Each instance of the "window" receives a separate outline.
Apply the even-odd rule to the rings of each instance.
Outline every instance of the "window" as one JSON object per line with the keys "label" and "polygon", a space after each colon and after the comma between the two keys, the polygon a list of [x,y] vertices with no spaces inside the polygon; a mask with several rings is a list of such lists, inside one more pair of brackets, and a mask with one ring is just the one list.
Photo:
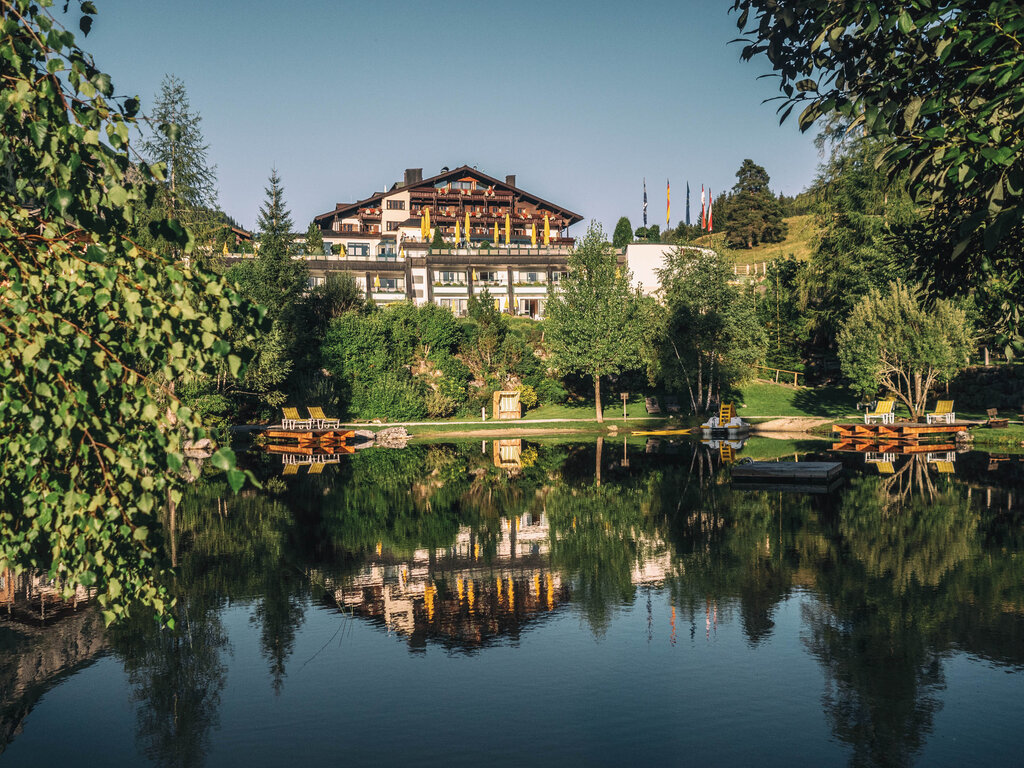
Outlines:
{"label": "window", "polygon": [[560,281],[565,274],[564,272],[552,272],[551,277],[551,282],[556,283],[560,282]]}
{"label": "window", "polygon": [[402,290],[399,284],[399,278],[379,278],[379,286],[375,286],[376,290],[382,292],[396,292]]}
{"label": "window", "polygon": [[345,232],[349,232],[349,233],[357,231],[357,225],[350,223],[341,224],[340,231]]}
{"label": "window", "polygon": [[347,246],[347,251],[348,255],[360,257],[365,257],[369,256],[369,243],[352,243]]}
{"label": "window", "polygon": [[340,221],[336,220],[335,220],[332,225],[332,230],[336,232],[341,231],[342,231],[342,226]]}
{"label": "window", "polygon": [[437,282],[444,284],[449,284],[462,282],[464,279],[464,273],[453,271],[441,271],[436,273],[437,278]]}
{"label": "window", "polygon": [[482,283],[496,283],[501,281],[503,272],[497,271],[479,271],[477,274],[477,280]]}
{"label": "window", "polygon": [[400,222],[396,220],[397,221],[388,221],[386,225],[386,231],[391,232],[399,230]]}
{"label": "window", "polygon": [[520,282],[529,283],[540,283],[544,281],[544,275],[540,272],[519,272],[519,278]]}
{"label": "window", "polygon": [[405,210],[405,200],[387,200],[387,210]]}

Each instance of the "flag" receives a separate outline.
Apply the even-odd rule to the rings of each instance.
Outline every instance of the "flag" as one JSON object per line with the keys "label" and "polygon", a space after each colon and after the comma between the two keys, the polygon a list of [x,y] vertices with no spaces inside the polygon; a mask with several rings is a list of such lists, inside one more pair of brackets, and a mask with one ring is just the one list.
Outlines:
{"label": "flag", "polygon": [[531,227],[531,243],[532,247],[536,247],[537,243],[537,237],[536,224],[532,222]]}
{"label": "flag", "polygon": [[713,229],[712,212],[713,204],[713,200],[710,188],[709,189],[708,211],[707,224],[707,231],[710,233]]}
{"label": "flag", "polygon": [[510,217],[509,213],[506,213],[505,218],[505,244],[506,246],[510,245],[511,229]]}
{"label": "flag", "polygon": [[685,223],[687,227],[691,226],[690,209],[690,191],[689,186],[687,181],[686,186],[686,204],[685,219]]}
{"label": "flag", "polygon": [[701,209],[700,220],[699,225],[702,230],[705,229],[706,214],[705,205],[705,195],[704,186],[702,183],[701,198]]}
{"label": "flag", "polygon": [[467,245],[470,244],[471,236],[470,216],[468,210],[465,215],[465,232]]}
{"label": "flag", "polygon": [[668,178],[666,181],[666,229],[670,228],[670,212],[671,208],[670,197],[670,184]]}
{"label": "flag", "polygon": [[646,182],[644,177],[643,184],[643,225],[646,229],[647,225],[647,206],[648,204],[646,188]]}
{"label": "flag", "polygon": [[545,214],[544,225],[544,236],[543,241],[545,246],[548,246],[550,243],[550,225],[549,216]]}

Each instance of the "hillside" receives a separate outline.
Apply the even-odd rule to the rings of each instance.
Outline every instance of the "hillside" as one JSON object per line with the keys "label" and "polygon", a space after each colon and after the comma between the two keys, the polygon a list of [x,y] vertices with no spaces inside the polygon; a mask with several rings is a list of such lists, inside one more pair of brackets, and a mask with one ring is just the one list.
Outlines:
{"label": "hillside", "polygon": [[771,260],[793,254],[799,261],[808,259],[812,251],[815,237],[817,233],[813,213],[783,219],[788,225],[788,233],[786,239],[780,243],[758,245],[751,249],[731,249],[725,246],[724,233],[716,233],[699,238],[693,242],[696,245],[711,247],[725,255],[733,262],[739,264],[746,264]]}

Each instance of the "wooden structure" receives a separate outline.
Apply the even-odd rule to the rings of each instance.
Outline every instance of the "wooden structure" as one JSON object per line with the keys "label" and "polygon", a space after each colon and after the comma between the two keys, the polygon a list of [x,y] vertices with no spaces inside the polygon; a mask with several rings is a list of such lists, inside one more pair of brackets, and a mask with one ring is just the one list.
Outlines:
{"label": "wooden structure", "polygon": [[661,409],[656,397],[645,397],[645,407],[648,414],[649,415],[661,414]]}
{"label": "wooden structure", "polygon": [[315,430],[303,430],[276,428],[269,428],[264,433],[269,440],[287,441],[288,445],[283,445],[271,443],[267,445],[267,450],[271,452],[284,453],[294,453],[309,456],[321,453],[351,453],[355,450],[347,445],[347,441],[355,435],[354,431],[337,429]]}
{"label": "wooden structure", "polygon": [[514,420],[522,418],[520,395],[519,391],[509,390],[504,391],[496,391],[493,395],[492,413],[494,419],[501,420]]}
{"label": "wooden structure", "polygon": [[998,418],[998,409],[992,408],[986,411],[988,419],[985,425],[991,428],[1007,428],[1009,423],[1009,418]]}
{"label": "wooden structure", "polygon": [[754,462],[732,465],[730,472],[734,487],[743,490],[775,490],[802,493],[825,494],[837,489],[843,483],[843,468],[841,462],[799,462],[780,461],[776,462]]}
{"label": "wooden structure", "polygon": [[504,439],[493,441],[493,461],[495,467],[509,469],[522,466],[521,454],[522,454],[522,439]]}

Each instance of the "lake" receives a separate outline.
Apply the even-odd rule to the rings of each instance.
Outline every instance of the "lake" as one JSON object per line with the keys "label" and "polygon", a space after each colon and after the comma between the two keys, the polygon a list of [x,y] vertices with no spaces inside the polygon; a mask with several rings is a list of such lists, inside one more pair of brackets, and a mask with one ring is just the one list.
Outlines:
{"label": "lake", "polygon": [[[608,765],[1020,765],[1024,687],[1024,460],[975,452],[892,457],[829,453],[825,443],[752,441],[736,455],[690,441],[617,439],[586,443],[539,440],[470,441],[366,450],[311,466],[304,457],[249,453],[245,460],[264,486],[235,496],[215,473],[200,478],[176,511],[167,549],[175,564],[176,625],[168,631],[143,614],[106,630],[87,591],[70,604],[55,601],[44,579],[4,577],[0,589],[0,759],[3,765]],[[820,493],[746,489],[731,481],[731,459],[841,460],[846,475],[841,487]]]}

